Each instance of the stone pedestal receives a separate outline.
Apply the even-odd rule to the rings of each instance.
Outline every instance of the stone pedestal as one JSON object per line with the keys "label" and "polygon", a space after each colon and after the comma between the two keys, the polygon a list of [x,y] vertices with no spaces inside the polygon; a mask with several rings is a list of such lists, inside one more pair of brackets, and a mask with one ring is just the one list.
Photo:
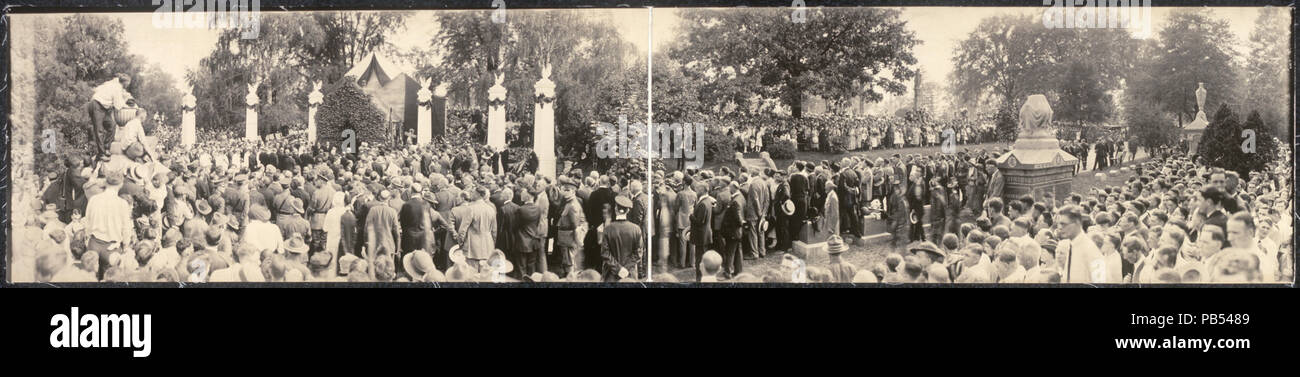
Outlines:
{"label": "stone pedestal", "polygon": [[431,82],[431,78],[420,79],[420,88],[417,94],[418,107],[417,108],[417,132],[416,141],[417,145],[426,145],[431,141],[432,135],[432,102],[433,96],[428,87]]}
{"label": "stone pedestal", "polygon": [[535,105],[534,126],[533,131],[534,151],[538,157],[538,175],[556,178],[555,129],[554,114],[555,92],[555,84],[549,77],[550,71],[549,66],[543,69],[543,78],[536,83],[535,87],[537,99]]}
{"label": "stone pedestal", "polygon": [[251,140],[256,140],[259,138],[258,131],[258,115],[255,106],[249,106],[246,111],[246,117],[245,138]]}
{"label": "stone pedestal", "polygon": [[196,99],[192,94],[188,93],[182,98],[182,117],[181,144],[187,147],[196,144],[196,136],[195,111]]}
{"label": "stone pedestal", "polygon": [[486,144],[494,150],[499,151],[504,150],[506,146],[506,141],[505,128],[506,124],[505,103],[507,90],[502,84],[504,75],[498,74],[497,83],[488,90],[489,97],[488,128],[486,138]]}
{"label": "stone pedestal", "polygon": [[323,103],[323,95],[320,91],[324,83],[320,81],[313,82],[314,89],[309,95],[309,108],[307,134],[309,144],[315,144],[318,136],[316,117],[317,112],[320,104]]}
{"label": "stone pedestal", "polygon": [[248,85],[248,93],[245,99],[246,103],[245,138],[249,140],[256,140],[259,138],[258,131],[258,115],[256,107],[260,100],[256,93],[256,89],[260,81],[256,80]]}
{"label": "stone pedestal", "polygon": [[317,137],[317,127],[316,116],[319,106],[315,105],[309,106],[308,121],[307,134],[308,144],[315,144]]}
{"label": "stone pedestal", "polygon": [[1052,121],[1053,114],[1045,95],[1030,95],[1020,110],[1019,136],[1010,152],[998,157],[995,161],[1005,181],[1003,196],[1004,201],[1014,200],[1030,194],[1037,198],[1041,198],[1045,192],[1053,192],[1056,198],[1067,198],[1070,192],[1070,184],[1073,178],[1073,170],[1078,158],[1061,150]]}
{"label": "stone pedestal", "polygon": [[1183,126],[1183,135],[1187,138],[1188,144],[1188,152],[1189,156],[1193,156],[1197,154],[1198,150],[1198,146],[1205,130],[1209,124],[1204,111],[1204,104],[1206,93],[1203,83],[1198,83],[1198,88],[1194,93],[1197,100],[1198,111],[1193,121]]}
{"label": "stone pedestal", "polygon": [[1003,201],[1017,199],[1028,194],[1040,199],[1045,192],[1052,192],[1056,198],[1067,198],[1071,190],[1070,184],[1074,176],[1073,170],[1078,158],[1065,152],[1059,148],[1059,141],[1053,136],[1048,137],[1032,137],[1018,139],[1010,152],[998,158],[996,163],[1005,180],[1003,195]]}
{"label": "stone pedestal", "polygon": [[810,266],[828,263],[827,242],[811,243],[806,243],[802,241],[793,241],[791,253],[804,260],[806,264]]}

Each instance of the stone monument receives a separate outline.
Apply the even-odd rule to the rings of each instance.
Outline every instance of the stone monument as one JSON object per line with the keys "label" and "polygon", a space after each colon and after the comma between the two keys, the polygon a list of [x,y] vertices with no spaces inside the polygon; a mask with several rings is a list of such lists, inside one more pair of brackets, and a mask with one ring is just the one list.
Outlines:
{"label": "stone monument", "polygon": [[315,144],[317,137],[317,124],[316,115],[320,104],[323,104],[323,95],[320,91],[324,83],[320,81],[315,81],[313,84],[313,90],[309,95],[308,99],[309,107],[309,112],[307,132],[308,144]]}
{"label": "stone monument", "polygon": [[495,151],[499,151],[504,150],[506,146],[505,129],[506,123],[505,104],[507,89],[503,86],[504,78],[504,73],[501,68],[498,68],[495,74],[495,84],[488,91],[489,98],[488,127],[486,140],[486,144]]}
{"label": "stone monument", "polygon": [[535,85],[535,93],[536,97],[534,121],[534,151],[538,157],[538,167],[537,174],[551,178],[556,178],[555,131],[554,116],[554,105],[556,98],[555,89],[556,85],[550,78],[552,69],[549,63],[542,67],[542,78]]}
{"label": "stone monument", "polygon": [[258,115],[256,107],[260,100],[256,93],[257,88],[261,81],[254,79],[248,86],[248,95],[245,97],[246,103],[245,138],[249,140],[256,140],[259,138],[258,129]]}
{"label": "stone monument", "polygon": [[417,137],[416,141],[417,145],[426,145],[431,141],[432,135],[432,118],[431,109],[433,94],[429,89],[433,78],[423,78],[419,80],[420,87],[417,93],[417,102],[418,106],[417,121]]}
{"label": "stone monument", "polygon": [[1019,135],[1010,152],[998,157],[995,161],[1005,180],[1003,199],[1010,200],[1029,195],[1040,198],[1047,192],[1052,192],[1056,198],[1064,198],[1068,196],[1077,158],[1061,150],[1052,121],[1053,113],[1044,94],[1030,95],[1020,110]]}
{"label": "stone monument", "polygon": [[192,94],[193,87],[187,89],[186,95],[182,97],[182,121],[181,144],[188,147],[196,143],[195,117],[196,99]]}
{"label": "stone monument", "polygon": [[1198,83],[1198,88],[1195,92],[1198,111],[1193,121],[1185,125],[1183,133],[1188,142],[1188,155],[1196,155],[1198,150],[1198,146],[1205,130],[1209,123],[1204,112],[1204,107],[1206,92],[1203,82]]}

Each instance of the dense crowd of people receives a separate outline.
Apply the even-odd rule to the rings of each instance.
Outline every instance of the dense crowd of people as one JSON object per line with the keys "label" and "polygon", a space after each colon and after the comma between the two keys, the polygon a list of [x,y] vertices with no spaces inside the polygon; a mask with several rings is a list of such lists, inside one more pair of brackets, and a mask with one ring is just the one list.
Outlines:
{"label": "dense crowd of people", "polygon": [[738,151],[747,153],[763,151],[765,145],[770,145],[773,141],[782,140],[790,142],[800,151],[833,151],[832,143],[842,143],[838,146],[846,151],[873,150],[939,146],[949,137],[958,145],[974,144],[994,141],[992,126],[956,120],[910,121],[903,118],[866,116],[862,117],[826,117],[808,116],[798,121],[778,118],[722,124],[727,134],[735,138]]}
{"label": "dense crowd of people", "polygon": [[[676,269],[693,269],[698,281],[773,282],[806,281],[829,282],[1092,283],[1217,283],[1290,281],[1292,275],[1291,169],[1283,160],[1243,178],[1238,173],[1195,163],[1182,155],[1161,155],[1137,164],[1124,184],[1058,198],[1049,192],[1040,197],[1004,197],[1005,182],[993,161],[1002,151],[965,150],[954,155],[900,155],[872,160],[857,156],[818,162],[795,161],[786,169],[689,170],[655,174],[655,262]],[[883,220],[892,237],[885,262],[861,270],[841,258],[854,238],[865,236],[865,222]],[[793,242],[816,234],[828,235],[829,266],[809,266],[788,254]],[[776,251],[787,252],[786,271],[745,272],[745,263]],[[1127,170],[1113,169],[1108,174],[1130,174]]]}
{"label": "dense crowd of people", "polygon": [[[475,142],[441,139],[426,145],[360,145],[355,152],[309,144],[302,132],[252,141],[205,133],[194,146],[154,146],[122,139],[111,133],[108,159],[65,155],[61,172],[42,185],[43,204],[33,222],[16,227],[10,277],[16,282],[464,282],[471,281],[614,282],[644,279],[644,214],[650,201],[640,180],[572,169],[554,178],[509,168],[502,156]],[[174,140],[174,130],[161,129],[155,137]]]}

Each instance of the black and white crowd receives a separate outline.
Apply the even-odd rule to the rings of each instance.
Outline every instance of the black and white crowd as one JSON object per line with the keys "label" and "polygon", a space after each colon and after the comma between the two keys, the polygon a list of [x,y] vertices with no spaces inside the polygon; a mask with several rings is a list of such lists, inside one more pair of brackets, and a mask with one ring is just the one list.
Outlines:
{"label": "black and white crowd", "polygon": [[[900,155],[872,160],[857,155],[834,161],[795,161],[786,169],[741,167],[656,173],[655,212],[656,262],[678,269],[693,269],[697,281],[778,282],[800,281],[831,282],[1046,283],[1258,283],[1291,281],[1293,272],[1291,169],[1284,161],[1245,175],[1196,163],[1178,153],[1166,153],[1108,173],[1127,176],[1123,183],[1059,197],[1053,195],[1005,197],[1005,181],[993,160],[1001,151],[965,150],[952,155]],[[828,234],[828,264],[803,266],[805,262],[783,263],[783,269],[746,270],[746,265],[775,252],[791,253],[793,242],[817,233]],[[847,246],[883,220],[883,232],[893,234],[889,245],[867,250]],[[885,261],[860,268],[846,261],[849,252],[878,252],[885,247]]]}
{"label": "black and white crowd", "polygon": [[[126,101],[104,103],[94,99],[87,107],[113,116],[92,118],[97,144],[85,154],[69,153],[61,157],[61,169],[41,184],[42,206],[36,209],[32,221],[15,226],[9,277],[15,282],[489,282],[529,281],[618,282],[645,278],[643,221],[650,200],[641,180],[573,169],[552,178],[504,160],[503,153],[454,136],[423,145],[361,144],[356,151],[307,142],[305,131],[245,141],[206,131],[194,146],[176,145],[172,128],[163,127],[155,134],[164,135],[162,143],[131,129],[141,123]],[[121,91],[118,78],[99,90]]]}

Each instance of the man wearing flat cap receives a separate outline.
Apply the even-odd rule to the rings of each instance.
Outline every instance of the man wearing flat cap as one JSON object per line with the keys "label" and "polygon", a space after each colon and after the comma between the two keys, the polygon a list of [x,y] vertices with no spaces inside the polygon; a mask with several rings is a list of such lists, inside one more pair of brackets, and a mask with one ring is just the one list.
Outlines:
{"label": "man wearing flat cap", "polygon": [[619,273],[623,270],[627,271],[626,277],[636,278],[638,270],[645,247],[645,240],[641,228],[628,220],[627,216],[633,206],[632,200],[622,195],[615,197],[616,210],[614,220],[604,227],[601,245],[602,275],[605,282],[616,282],[623,278]]}

